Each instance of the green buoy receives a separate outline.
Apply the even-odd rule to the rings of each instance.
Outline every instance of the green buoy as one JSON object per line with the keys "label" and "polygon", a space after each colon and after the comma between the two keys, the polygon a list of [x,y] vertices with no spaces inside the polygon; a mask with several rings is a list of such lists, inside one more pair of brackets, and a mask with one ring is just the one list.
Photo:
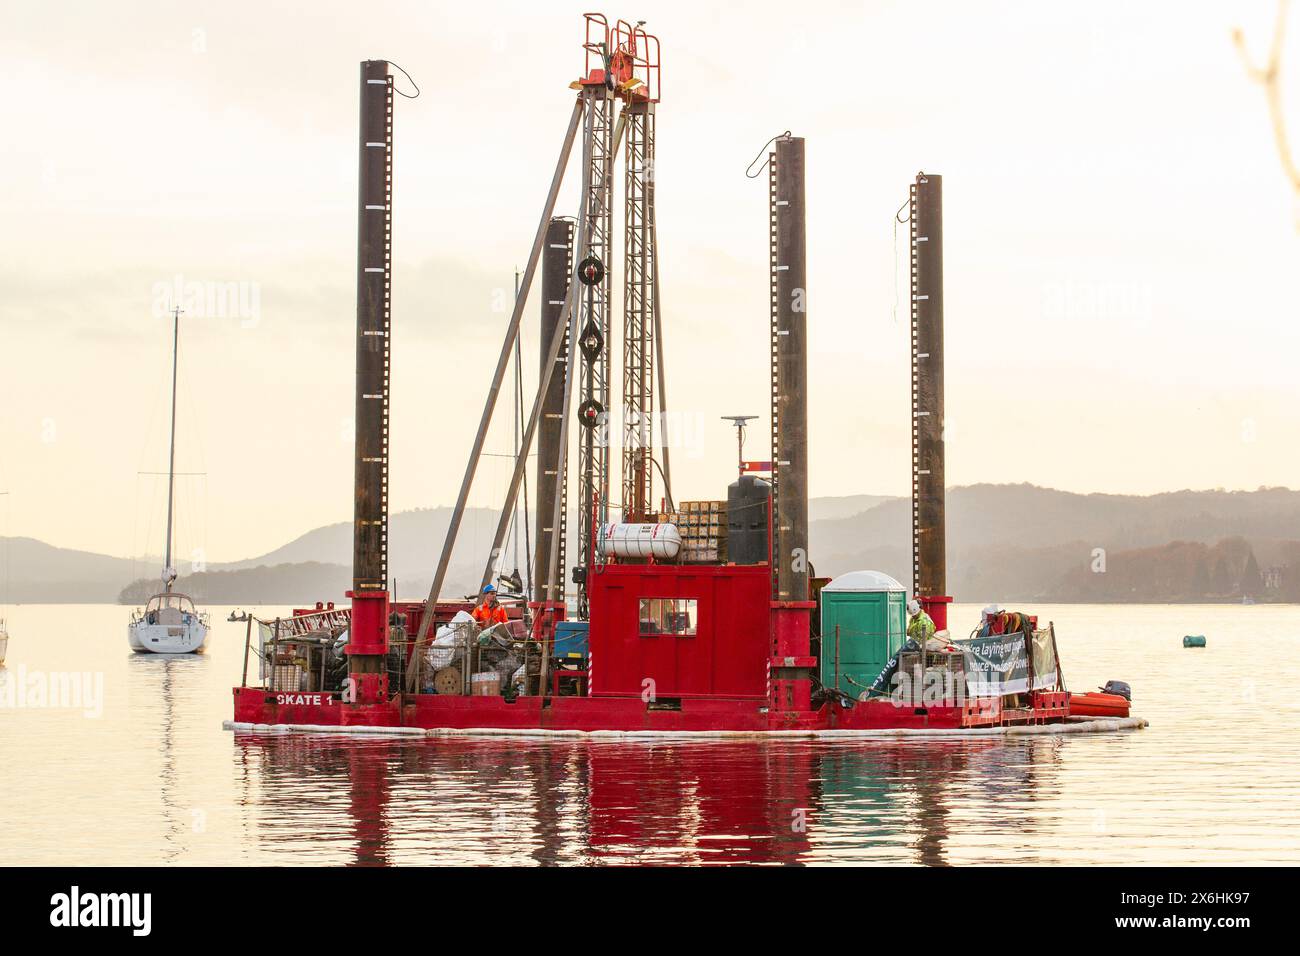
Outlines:
{"label": "green buoy", "polygon": [[1206,646],[1206,638],[1202,635],[1186,635],[1183,639],[1183,646],[1186,648],[1202,648]]}

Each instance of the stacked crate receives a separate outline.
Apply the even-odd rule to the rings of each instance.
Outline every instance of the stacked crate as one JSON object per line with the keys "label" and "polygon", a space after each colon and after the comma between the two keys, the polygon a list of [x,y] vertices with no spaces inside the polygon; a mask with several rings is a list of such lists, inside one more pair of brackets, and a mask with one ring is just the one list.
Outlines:
{"label": "stacked crate", "polygon": [[660,522],[673,524],[677,527],[682,539],[681,561],[688,563],[725,563],[727,559],[726,549],[727,533],[727,501],[681,501],[677,512],[661,512],[658,517]]}

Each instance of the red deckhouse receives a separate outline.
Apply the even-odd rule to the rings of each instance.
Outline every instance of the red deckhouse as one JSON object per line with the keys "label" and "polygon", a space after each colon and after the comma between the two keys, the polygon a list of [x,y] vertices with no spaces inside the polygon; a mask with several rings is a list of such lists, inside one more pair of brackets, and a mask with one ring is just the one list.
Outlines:
{"label": "red deckhouse", "polygon": [[[770,316],[753,327],[771,339],[771,481],[744,474],[729,488],[725,522],[709,502],[675,504],[671,486],[655,212],[655,119],[661,93],[659,40],[638,25],[587,13],[583,74],[570,85],[577,93],[430,592],[426,602],[394,603],[388,591],[387,528],[393,120],[394,82],[386,61],[362,63],[359,154],[354,572],[350,618],[308,612],[275,624],[260,646],[261,680],[234,688],[234,725],[550,731],[738,732],[951,729],[1064,722],[1069,698],[1059,683],[1020,694],[925,703],[851,697],[824,684],[824,649],[816,641],[808,531],[807,288],[805,268],[804,139],[777,136],[767,157],[770,246]],[[491,554],[499,555],[535,448],[535,525],[532,591],[511,608],[512,625],[483,633],[452,621],[472,603],[439,597],[532,285],[541,268],[538,388],[525,421]],[[942,230],[939,177],[921,174],[912,188],[913,505],[914,587],[939,629],[945,628],[942,327]],[[555,216],[556,200],[576,142],[580,148],[580,206],[574,218]],[[612,397],[611,351],[620,345],[621,394]],[[614,334],[612,284],[621,280],[621,324]],[[616,401],[624,441],[605,441]],[[618,236],[614,231],[613,198],[620,184],[624,203]],[[619,484],[611,489],[613,445],[619,445]],[[930,665],[922,652],[910,662],[921,677]],[[485,554],[484,585],[499,571]]]}

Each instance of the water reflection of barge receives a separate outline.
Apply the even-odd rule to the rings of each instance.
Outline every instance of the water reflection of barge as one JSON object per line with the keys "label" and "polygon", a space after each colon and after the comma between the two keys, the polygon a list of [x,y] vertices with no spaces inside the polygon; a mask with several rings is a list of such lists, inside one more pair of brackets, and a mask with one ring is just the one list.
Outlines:
{"label": "water reflection of barge", "polygon": [[[247,823],[261,853],[302,861],[370,866],[413,862],[579,864],[615,863],[794,864],[859,860],[944,865],[965,857],[971,806],[980,806],[978,835],[1004,831],[1009,838],[1026,839],[1037,824],[1023,805],[1051,786],[1061,751],[1041,740],[1011,749],[992,739],[946,739],[927,742],[883,741],[869,748],[803,741],[554,741],[528,746],[502,739],[450,738],[436,742],[236,733],[236,780],[249,802],[263,809]],[[306,799],[317,809],[317,827],[304,832],[297,814]]]}

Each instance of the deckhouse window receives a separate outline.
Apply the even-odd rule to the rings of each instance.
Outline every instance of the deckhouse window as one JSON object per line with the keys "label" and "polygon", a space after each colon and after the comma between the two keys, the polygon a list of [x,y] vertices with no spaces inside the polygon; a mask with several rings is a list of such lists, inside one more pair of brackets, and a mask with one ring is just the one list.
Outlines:
{"label": "deckhouse window", "polygon": [[697,599],[658,598],[640,598],[639,633],[643,636],[695,636],[697,623]]}

